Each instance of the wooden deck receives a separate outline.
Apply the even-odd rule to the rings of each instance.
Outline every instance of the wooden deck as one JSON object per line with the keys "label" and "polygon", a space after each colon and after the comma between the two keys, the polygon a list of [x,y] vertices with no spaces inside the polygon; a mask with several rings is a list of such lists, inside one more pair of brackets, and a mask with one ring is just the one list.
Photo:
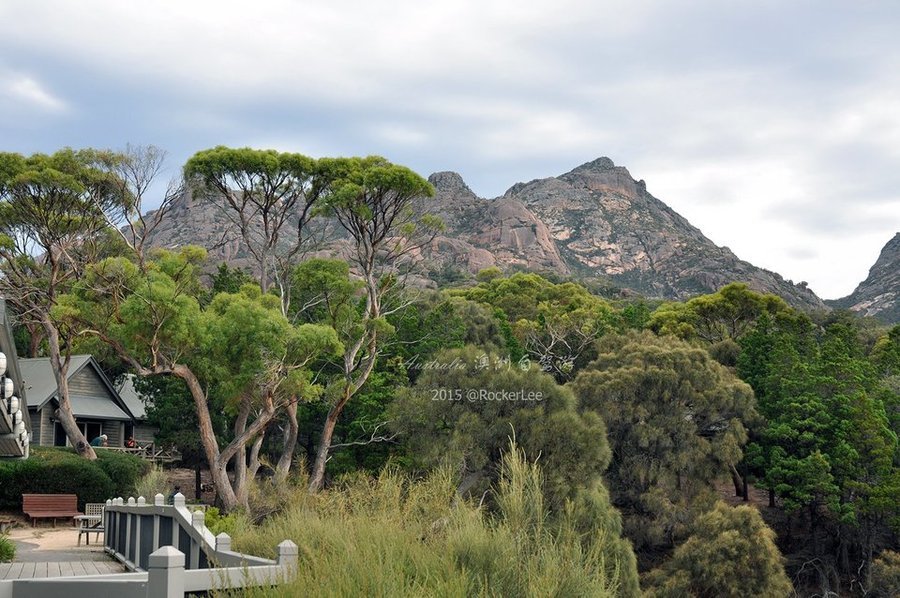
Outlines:
{"label": "wooden deck", "polygon": [[17,562],[0,564],[0,580],[46,578],[52,577],[94,575],[121,573],[125,572],[125,568],[120,564],[112,560],[104,561],[92,561],[53,562]]}

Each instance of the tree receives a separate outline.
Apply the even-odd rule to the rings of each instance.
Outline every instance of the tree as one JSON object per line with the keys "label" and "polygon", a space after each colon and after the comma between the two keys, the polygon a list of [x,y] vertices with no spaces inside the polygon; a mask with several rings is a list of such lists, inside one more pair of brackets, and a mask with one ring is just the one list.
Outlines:
{"label": "tree", "polygon": [[645,595],[652,598],[693,596],[699,598],[741,598],[747,596],[763,598],[782,598],[792,594],[793,589],[784,569],[784,561],[775,543],[775,534],[765,523],[756,509],[748,506],[731,507],[720,501],[714,509],[698,518],[689,539],[675,550],[672,558],[659,570],[653,571],[648,577],[651,587]]}
{"label": "tree", "polygon": [[[323,354],[338,352],[341,347],[332,328],[308,324],[293,327],[283,315],[278,297],[262,294],[256,286],[244,286],[239,293],[219,293],[204,310],[197,297],[203,293],[197,277],[198,266],[206,256],[201,249],[187,247],[176,253],[161,251],[155,260],[146,262],[144,270],[124,258],[111,258],[90,266],[71,294],[60,300],[59,315],[88,328],[84,333],[96,335],[106,343],[140,376],[167,375],[182,378],[190,392],[198,418],[198,433],[224,508],[246,507],[247,445],[251,442],[249,472],[253,472],[263,433],[283,405],[304,396],[315,397],[319,390],[312,385],[306,365]],[[215,393],[233,420],[234,437],[225,447],[219,446],[209,407],[209,393]],[[225,469],[234,458],[235,479],[231,482]]]}
{"label": "tree", "polygon": [[36,154],[29,157],[7,153],[0,155],[0,292],[14,309],[19,320],[29,331],[33,340],[42,336],[57,384],[59,406],[55,414],[70,443],[83,458],[96,459],[95,453],[75,422],[69,398],[68,374],[71,352],[71,338],[77,331],[55,317],[53,311],[59,300],[83,274],[85,267],[104,249],[106,221],[100,208],[120,202],[120,182],[100,165],[97,152],[90,150],[76,151],[67,148],[52,155]]}
{"label": "tree", "polygon": [[702,350],[670,336],[658,337],[649,332],[605,336],[598,345],[599,357],[580,373],[572,385],[582,410],[599,414],[606,424],[613,457],[606,476],[616,505],[625,516],[626,534],[637,546],[665,546],[686,535],[698,508],[710,503],[714,481],[742,458],[741,447],[746,440],[746,426],[757,418],[752,390]]}
{"label": "tree", "polygon": [[763,313],[773,316],[791,311],[788,305],[780,298],[771,294],[762,294],[752,291],[743,283],[730,283],[715,293],[696,297],[684,303],[668,303],[661,306],[650,316],[649,327],[658,333],[673,334],[682,338],[698,338],[711,344],[727,339],[738,340],[748,331]]}
{"label": "tree", "polygon": [[532,455],[539,455],[545,472],[548,501],[557,509],[578,489],[599,478],[610,460],[603,422],[595,413],[577,414],[574,396],[568,389],[557,385],[551,377],[533,366],[525,369],[494,354],[486,354],[475,346],[439,352],[434,361],[436,367],[423,371],[413,389],[401,390],[389,413],[394,428],[404,434],[412,457],[420,466],[429,468],[450,460],[457,468],[461,479],[460,492],[478,496],[494,482],[500,458],[512,434],[523,450]]}
{"label": "tree", "polygon": [[[388,410],[392,426],[406,440],[413,465],[428,470],[450,463],[460,480],[457,492],[508,514],[513,507],[519,516],[546,510],[552,515],[545,523],[548,530],[557,526],[581,537],[584,551],[601,544],[608,574],[618,574],[620,596],[634,596],[638,592],[636,566],[631,548],[623,538],[621,517],[612,506],[602,476],[610,457],[603,421],[594,413],[578,413],[573,394],[537,368],[511,363],[495,354],[486,354],[475,346],[438,352],[433,361],[434,367],[423,371],[412,389],[403,389]],[[514,460],[522,467],[521,456],[509,452],[511,437],[522,452],[533,457],[542,469],[541,489],[524,496],[522,490],[511,495],[503,489],[508,480],[504,473]],[[515,503],[492,504],[489,489],[500,486],[500,495],[518,499]]]}
{"label": "tree", "polygon": [[420,200],[433,196],[434,190],[428,182],[407,168],[393,164],[381,157],[324,159],[319,161],[320,173],[329,186],[323,198],[323,207],[351,237],[352,250],[350,260],[361,280],[364,306],[355,325],[345,328],[351,335],[341,337],[345,348],[342,361],[342,373],[338,391],[334,395],[321,433],[308,487],[312,493],[320,490],[324,483],[326,465],[337,421],[346,405],[362,387],[375,367],[381,338],[391,331],[384,319],[391,310],[384,308],[386,295],[397,287],[397,274],[412,253],[433,237],[440,228],[440,221],[421,212]]}
{"label": "tree", "polygon": [[466,298],[493,306],[509,320],[510,330],[529,357],[538,363],[561,383],[572,379],[579,369],[595,357],[594,342],[608,332],[622,328],[624,323],[621,317],[606,301],[592,294],[581,285],[570,282],[556,284],[536,274],[517,273],[507,278],[499,277],[487,269],[478,286],[460,292]]}
{"label": "tree", "polygon": [[184,166],[185,178],[198,184],[200,192],[223,210],[237,230],[247,250],[255,260],[260,285],[264,293],[268,292],[273,278],[279,289],[283,313],[287,314],[290,297],[290,271],[300,254],[304,244],[307,225],[314,214],[314,208],[325,188],[315,159],[299,154],[247,148],[235,149],[219,146],[195,153]]}

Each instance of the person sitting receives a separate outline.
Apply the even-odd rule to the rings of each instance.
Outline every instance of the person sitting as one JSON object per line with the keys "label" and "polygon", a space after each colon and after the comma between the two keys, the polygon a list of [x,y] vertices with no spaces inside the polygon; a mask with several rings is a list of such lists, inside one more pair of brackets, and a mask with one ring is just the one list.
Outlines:
{"label": "person sitting", "polygon": [[129,437],[126,441],[125,443],[125,447],[131,449],[137,448],[137,444],[133,437]]}
{"label": "person sitting", "polygon": [[102,434],[91,441],[91,446],[96,447],[103,447],[108,446],[108,438],[106,434]]}

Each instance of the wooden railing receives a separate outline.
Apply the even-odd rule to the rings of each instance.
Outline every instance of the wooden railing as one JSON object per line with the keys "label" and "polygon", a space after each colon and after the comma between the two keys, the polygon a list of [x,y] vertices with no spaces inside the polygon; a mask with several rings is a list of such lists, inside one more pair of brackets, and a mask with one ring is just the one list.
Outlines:
{"label": "wooden railing", "polygon": [[131,448],[125,447],[102,447],[108,450],[136,455],[144,459],[158,463],[170,463],[181,459],[181,455],[178,451],[157,447],[152,444],[144,446]]}
{"label": "wooden railing", "polygon": [[0,581],[0,598],[74,598],[104,596],[152,598],[183,598],[185,593],[204,592],[211,590],[276,584],[291,580],[297,566],[298,546],[287,539],[277,546],[278,559],[272,560],[231,551],[231,537],[223,533],[214,537],[205,525],[205,514],[199,510],[191,512],[186,508],[184,496],[176,493],[173,505],[166,505],[163,495],[157,494],[153,504],[147,504],[144,497],[108,500],[104,511],[105,551],[126,566],[130,573],[78,577]]}

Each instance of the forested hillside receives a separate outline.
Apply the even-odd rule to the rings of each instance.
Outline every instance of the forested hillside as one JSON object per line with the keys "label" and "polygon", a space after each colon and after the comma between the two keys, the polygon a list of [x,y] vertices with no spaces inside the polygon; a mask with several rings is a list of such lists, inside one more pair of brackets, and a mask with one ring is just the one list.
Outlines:
{"label": "forested hillside", "polygon": [[[847,312],[804,311],[777,295],[716,278],[717,289],[676,300],[607,295],[570,277],[482,267],[470,281],[427,288],[409,283],[428,267],[428,251],[447,229],[432,183],[408,169],[379,157],[315,159],[297,154],[218,147],[196,153],[183,168],[185,187],[172,187],[156,212],[143,210],[164,156],[152,147],[121,152],[62,150],[52,155],[0,154],[0,288],[16,318],[20,352],[46,356],[63,375],[71,354],[91,352],[112,375],[135,373],[160,443],[171,444],[210,470],[235,546],[262,554],[286,535],[300,544],[301,564],[295,592],[314,586],[334,595],[667,596],[888,596],[900,572],[900,330]],[[197,246],[159,242],[187,188],[202,197],[211,220],[236,242],[247,267],[238,269]],[[622,173],[605,164],[511,190],[507,197],[526,197],[526,191],[591,179],[590,197],[610,198],[598,185]],[[86,459],[97,458],[77,426],[62,385],[59,415],[71,443]],[[315,238],[331,229],[343,248],[338,257],[322,253]],[[644,216],[678,220],[660,204]],[[447,188],[447,176],[431,181]]]}

